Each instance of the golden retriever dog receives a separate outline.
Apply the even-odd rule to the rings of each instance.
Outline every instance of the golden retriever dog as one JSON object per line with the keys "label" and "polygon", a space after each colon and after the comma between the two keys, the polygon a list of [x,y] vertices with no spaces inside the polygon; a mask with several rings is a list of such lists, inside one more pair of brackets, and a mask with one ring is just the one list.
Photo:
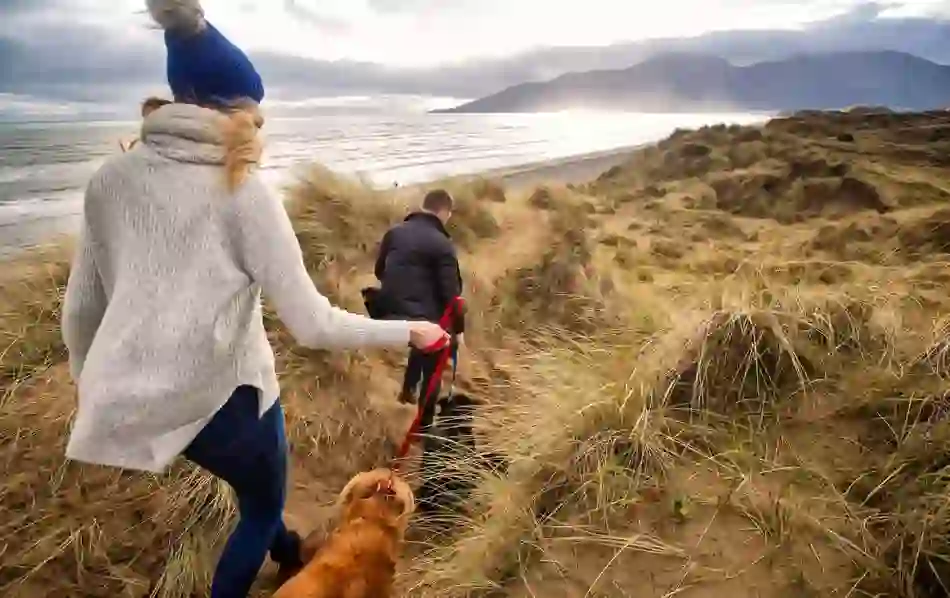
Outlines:
{"label": "golden retriever dog", "polygon": [[390,469],[378,469],[358,474],[345,487],[339,496],[340,523],[321,547],[315,548],[313,539],[309,538],[305,543],[303,554],[306,563],[303,569],[279,588],[273,598],[387,598],[391,596],[397,561],[403,542],[409,518],[415,509],[415,499],[410,486]]}

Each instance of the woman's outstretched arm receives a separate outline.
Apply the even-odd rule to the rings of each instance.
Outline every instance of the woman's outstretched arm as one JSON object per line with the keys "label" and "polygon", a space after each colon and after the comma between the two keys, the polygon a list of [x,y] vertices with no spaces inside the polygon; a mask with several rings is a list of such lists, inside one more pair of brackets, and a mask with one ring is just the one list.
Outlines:
{"label": "woman's outstretched arm", "polygon": [[234,195],[233,218],[235,245],[240,253],[239,260],[250,277],[261,286],[264,294],[274,305],[278,315],[298,342],[310,348],[356,348],[378,346],[405,346],[410,340],[410,322],[375,320],[334,307],[316,288],[306,269],[301,251],[285,206],[255,177],[251,177]]}

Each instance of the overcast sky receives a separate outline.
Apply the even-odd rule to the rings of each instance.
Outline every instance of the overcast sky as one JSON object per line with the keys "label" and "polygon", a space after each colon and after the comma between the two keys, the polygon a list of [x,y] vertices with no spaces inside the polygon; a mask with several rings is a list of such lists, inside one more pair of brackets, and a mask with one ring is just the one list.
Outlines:
{"label": "overcast sky", "polygon": [[[268,50],[294,55],[327,59],[347,58],[401,66],[424,66],[481,57],[503,56],[538,46],[599,45],[651,37],[693,35],[712,30],[762,28],[792,28],[854,8],[861,0],[664,0],[657,2],[622,0],[204,0],[207,18],[246,50]],[[54,40],[96,37],[98,41],[114,40],[117,46],[140,43],[145,47],[156,43],[159,33],[149,30],[143,0],[0,0],[0,36]],[[897,16],[950,16],[950,0],[904,0],[890,3],[895,7],[885,14]]]}

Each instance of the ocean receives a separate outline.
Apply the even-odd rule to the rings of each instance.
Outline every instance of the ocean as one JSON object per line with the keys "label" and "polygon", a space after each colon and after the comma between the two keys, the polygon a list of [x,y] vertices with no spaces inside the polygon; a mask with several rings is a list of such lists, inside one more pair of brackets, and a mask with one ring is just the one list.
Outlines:
{"label": "ocean", "polygon": [[[358,175],[379,186],[403,185],[428,181],[451,175],[467,174],[637,145],[661,139],[677,128],[691,128],[714,123],[749,123],[764,120],[763,115],[739,114],[657,114],[567,112],[550,114],[484,115],[418,114],[330,114],[269,118],[265,125],[266,145],[262,175],[275,192],[292,180],[292,168],[317,161],[336,171]],[[102,121],[98,122],[0,123],[0,254],[41,243],[55,234],[74,232],[81,210],[83,188],[90,176],[106,157],[120,151],[118,141],[136,136],[139,121]]]}

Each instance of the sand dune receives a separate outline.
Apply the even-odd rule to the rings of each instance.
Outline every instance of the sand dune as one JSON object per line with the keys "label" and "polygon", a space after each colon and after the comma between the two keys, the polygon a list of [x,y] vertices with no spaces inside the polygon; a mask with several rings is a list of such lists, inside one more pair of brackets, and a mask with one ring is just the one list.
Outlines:
{"label": "sand dune", "polygon": [[[436,534],[430,521],[415,521],[411,553],[399,580],[407,596],[759,596],[945,596],[950,583],[950,513],[946,507],[948,333],[950,112],[797,114],[757,128],[720,126],[679,132],[652,147],[534,170],[445,182],[461,200],[453,231],[463,253],[473,319],[461,371],[461,387],[489,402],[479,414],[480,442],[513,462],[506,476],[469,467],[480,488],[448,536]],[[162,479],[62,463],[64,439],[74,399],[56,321],[67,265],[56,251],[7,263],[0,295],[0,476],[0,595],[16,598],[40,596],[204,596],[214,558],[234,509],[228,490],[181,464]],[[267,319],[280,364],[294,468],[288,518],[303,530],[326,526],[335,494],[351,474],[386,462],[413,414],[394,400],[404,356],[398,353],[329,354],[297,348],[278,321]],[[375,191],[314,166],[291,191],[290,206],[305,256],[321,290],[346,307],[360,309],[359,289],[370,276],[375,242],[415,196],[406,190]],[[270,572],[261,574],[261,596],[267,595]]]}

